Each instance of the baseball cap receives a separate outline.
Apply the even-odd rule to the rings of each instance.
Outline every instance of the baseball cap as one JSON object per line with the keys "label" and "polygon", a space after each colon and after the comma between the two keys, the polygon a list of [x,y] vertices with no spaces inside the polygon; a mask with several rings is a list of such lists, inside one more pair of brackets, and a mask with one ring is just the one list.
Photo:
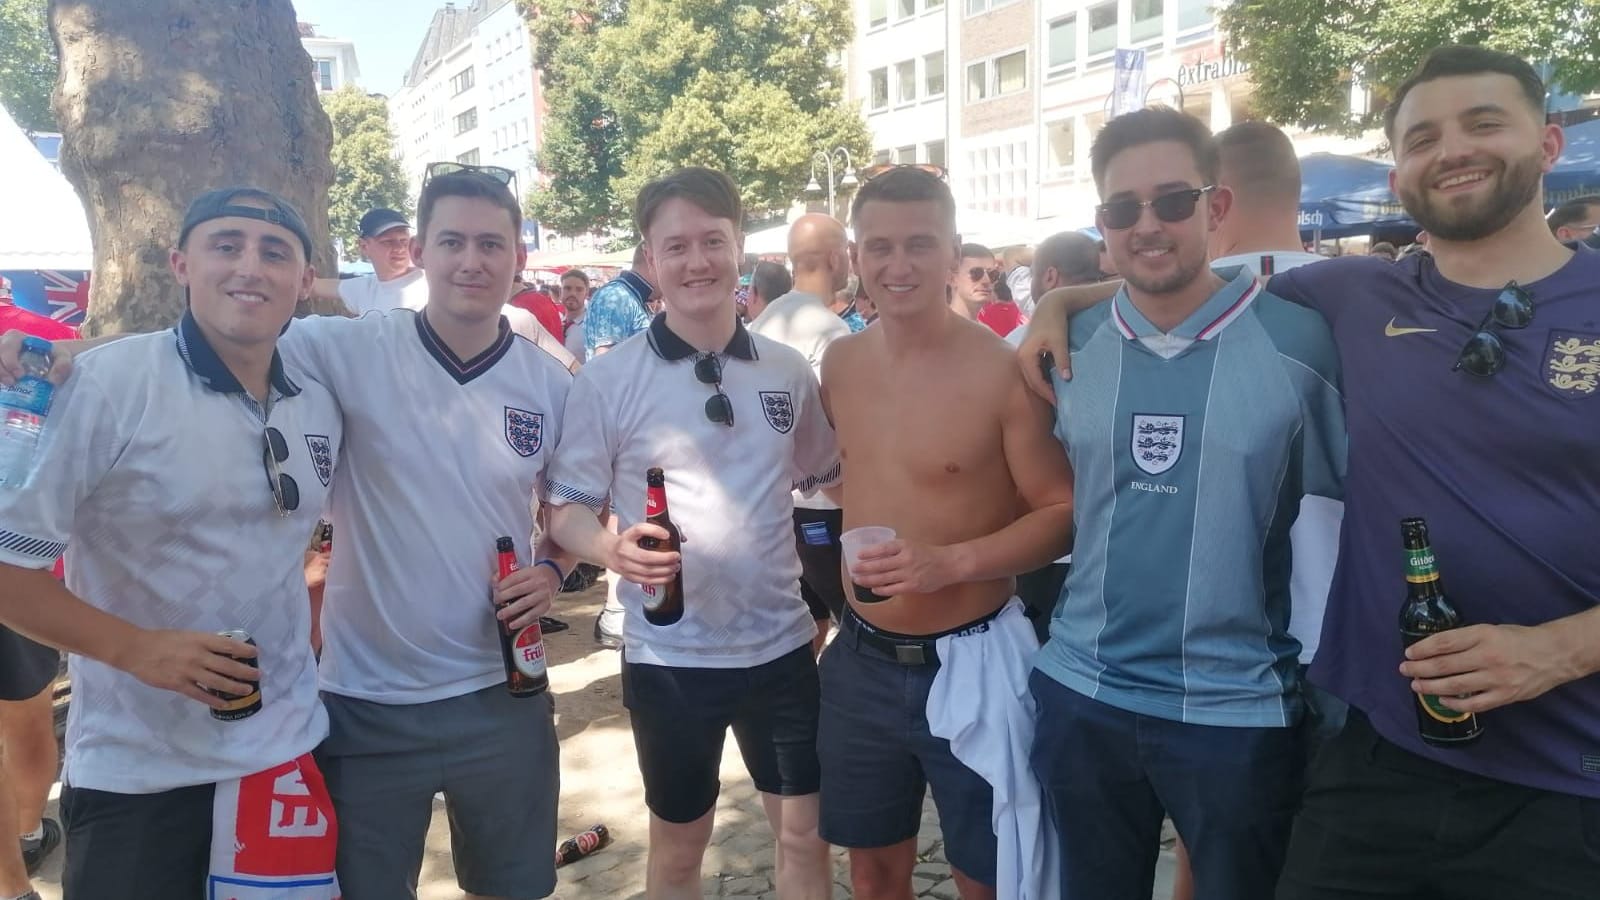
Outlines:
{"label": "baseball cap", "polygon": [[364,214],[359,223],[360,234],[361,238],[373,238],[397,227],[411,228],[411,224],[403,214],[393,209],[381,208],[375,208]]}
{"label": "baseball cap", "polygon": [[[295,235],[301,241],[308,261],[313,256],[310,232],[300,213],[286,200],[275,193],[258,188],[243,186],[236,186],[205,192],[192,201],[185,212],[178,241],[179,246],[183,245],[191,231],[200,224],[216,219],[235,216],[255,219],[281,226]],[[266,204],[266,208],[236,204],[239,199],[252,200]]]}

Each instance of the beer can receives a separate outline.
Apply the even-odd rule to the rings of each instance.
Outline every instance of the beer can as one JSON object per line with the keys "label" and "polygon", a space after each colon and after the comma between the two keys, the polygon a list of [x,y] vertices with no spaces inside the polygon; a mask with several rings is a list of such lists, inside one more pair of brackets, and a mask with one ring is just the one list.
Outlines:
{"label": "beer can", "polygon": [[[222,708],[211,708],[211,714],[213,718],[223,721],[234,721],[250,718],[262,708],[262,696],[258,681],[247,694],[236,695],[221,691],[207,689],[209,693],[226,701]],[[257,647],[251,635],[243,629],[229,629],[218,632],[219,636]],[[229,657],[248,666],[259,669],[258,661],[254,658],[243,659],[238,657]]]}

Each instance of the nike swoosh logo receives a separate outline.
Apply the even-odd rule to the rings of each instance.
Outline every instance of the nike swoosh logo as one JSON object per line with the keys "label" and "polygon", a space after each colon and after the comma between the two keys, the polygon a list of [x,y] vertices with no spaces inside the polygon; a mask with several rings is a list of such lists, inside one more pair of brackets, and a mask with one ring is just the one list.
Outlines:
{"label": "nike swoosh logo", "polygon": [[1384,332],[1386,337],[1393,337],[1423,333],[1432,333],[1437,332],[1437,329],[1428,328],[1406,327],[1397,327],[1393,317],[1385,328]]}

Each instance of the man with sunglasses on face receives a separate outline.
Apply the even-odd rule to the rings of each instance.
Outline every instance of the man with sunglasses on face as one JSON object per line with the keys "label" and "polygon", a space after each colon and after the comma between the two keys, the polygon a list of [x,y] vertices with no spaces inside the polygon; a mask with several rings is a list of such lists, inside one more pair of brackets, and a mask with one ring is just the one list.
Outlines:
{"label": "man with sunglasses on face", "polygon": [[[341,450],[341,415],[328,391],[280,359],[276,342],[312,282],[311,238],[297,210],[268,191],[241,187],[208,192],[189,205],[170,263],[189,303],[176,329],[122,340],[82,355],[75,374],[58,388],[29,481],[0,495],[0,621],[41,642],[70,651],[73,687],[61,804],[68,835],[64,890],[73,900],[156,900],[207,895],[214,847],[247,840],[256,859],[274,860],[272,835],[222,829],[228,798],[242,796],[240,781],[278,766],[296,770],[280,779],[296,795],[288,812],[325,842],[323,873],[331,872],[334,830],[310,751],[328,734],[328,720],[318,696],[302,555]],[[259,688],[260,710],[228,722],[212,715]],[[64,547],[69,557],[64,588],[49,571]],[[337,893],[331,875],[303,889]],[[232,628],[249,633],[252,645],[217,633]],[[14,354],[3,381],[16,377]]]}
{"label": "man with sunglasses on face", "polygon": [[1061,838],[1063,900],[1149,897],[1163,810],[1189,846],[1199,900],[1269,897],[1279,874],[1300,782],[1298,644],[1289,634],[1289,529],[1304,494],[1339,497],[1344,463],[1344,426],[1332,338],[1319,316],[1263,292],[1248,268],[1214,274],[1207,264],[1207,239],[1231,206],[1231,191],[1218,185],[1215,145],[1204,124],[1180,111],[1153,107],[1113,119],[1096,137],[1091,164],[1102,198],[1096,222],[1126,283],[1113,299],[1079,314],[1072,323],[1077,377],[1056,385],[1057,436],[1068,449],[1076,474],[1074,563],[1031,682],[1040,715],[1032,759]]}
{"label": "man with sunglasses on face", "polygon": [[983,245],[968,243],[961,246],[961,256],[957,272],[953,275],[954,299],[952,307],[958,315],[981,323],[1003,338],[1023,321],[1020,310],[1014,302],[1001,299],[997,294],[996,287],[1003,282],[1005,276],[993,252]]}
{"label": "man with sunglasses on face", "polygon": [[[1476,46],[1437,49],[1398,91],[1385,123],[1397,156],[1391,187],[1429,236],[1429,251],[1392,264],[1359,256],[1301,267],[1274,277],[1267,288],[1320,312],[1330,322],[1345,369],[1352,462],[1340,553],[1312,680],[1351,704],[1348,722],[1314,763],[1279,894],[1282,898],[1591,896],[1600,869],[1594,823],[1600,820],[1600,792],[1590,763],[1600,742],[1600,564],[1591,540],[1600,500],[1600,332],[1595,311],[1600,255],[1559,243],[1543,218],[1541,179],[1562,152],[1562,131],[1544,120],[1544,85],[1526,61]],[[1408,516],[1425,516],[1450,596],[1468,626],[1402,648],[1395,617],[1406,577],[1397,522]],[[1421,742],[1415,717],[1419,694],[1480,717],[1485,734],[1470,747],[1436,749]],[[1023,372],[1037,368],[1039,346],[1029,339]],[[1058,309],[1044,325],[1046,333],[1063,333]],[[1058,363],[1067,364],[1066,348],[1050,338]]]}
{"label": "man with sunglasses on face", "polygon": [[[646,895],[652,900],[701,897],[703,856],[712,832],[725,734],[731,726],[777,839],[776,894],[785,900],[824,900],[833,892],[826,846],[817,836],[819,769],[817,758],[818,680],[810,644],[817,628],[801,596],[790,492],[831,486],[839,479],[839,454],[810,365],[797,351],[745,329],[735,313],[743,213],[736,186],[722,172],[689,167],[645,185],[636,202],[635,218],[667,307],[642,333],[581,367],[567,404],[565,430],[548,480],[552,533],[559,543],[618,575],[625,609],[623,685],[651,819]],[[681,554],[641,549],[640,540],[669,538],[667,531],[645,521],[646,471],[663,469],[667,506],[683,537]],[[680,570],[683,613],[673,625],[651,625],[643,613]],[[621,534],[607,531],[598,518],[609,498]]]}

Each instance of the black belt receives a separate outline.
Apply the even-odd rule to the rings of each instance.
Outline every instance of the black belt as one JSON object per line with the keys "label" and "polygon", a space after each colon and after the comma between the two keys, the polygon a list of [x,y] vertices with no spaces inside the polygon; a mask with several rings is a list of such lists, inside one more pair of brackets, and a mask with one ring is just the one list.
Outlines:
{"label": "black belt", "polygon": [[853,647],[866,647],[903,666],[917,666],[937,664],[936,642],[939,638],[952,634],[980,633],[988,630],[989,623],[1005,609],[1004,603],[1000,608],[969,623],[931,635],[907,635],[879,629],[862,619],[852,605],[847,605],[840,627],[838,638]]}

